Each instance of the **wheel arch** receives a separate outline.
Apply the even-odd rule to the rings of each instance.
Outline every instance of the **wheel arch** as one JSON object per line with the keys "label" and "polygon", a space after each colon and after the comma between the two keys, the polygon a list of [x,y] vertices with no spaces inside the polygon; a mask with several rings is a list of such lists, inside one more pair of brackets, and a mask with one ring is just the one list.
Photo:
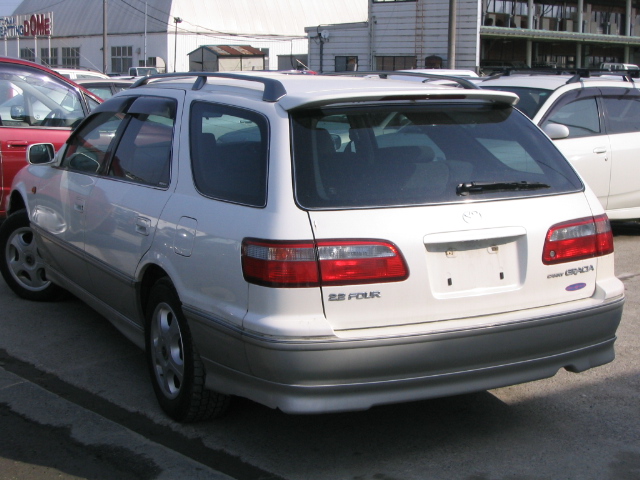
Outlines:
{"label": "wheel arch", "polygon": [[148,264],[142,273],[141,281],[138,284],[138,305],[140,313],[140,318],[145,319],[146,315],[147,306],[151,290],[155,283],[160,279],[166,277],[170,278],[167,272],[163,268],[156,264]]}
{"label": "wheel arch", "polygon": [[10,195],[9,200],[7,206],[7,217],[12,214],[18,211],[26,208],[26,202],[21,193],[17,190],[13,190]]}

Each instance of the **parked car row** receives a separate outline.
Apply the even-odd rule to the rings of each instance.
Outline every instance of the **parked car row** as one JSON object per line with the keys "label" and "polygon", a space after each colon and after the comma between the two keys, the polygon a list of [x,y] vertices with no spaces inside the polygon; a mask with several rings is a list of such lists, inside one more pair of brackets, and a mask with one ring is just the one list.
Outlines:
{"label": "parked car row", "polygon": [[389,79],[336,77],[263,72],[170,74],[149,77],[92,109],[60,148],[43,137],[28,149],[30,165],[16,174],[7,204],[8,219],[0,226],[0,271],[17,295],[34,300],[52,300],[68,291],[90,304],[145,351],[150,376],[160,407],[175,421],[196,421],[221,415],[234,395],[291,413],[336,412],[488,389],[552,376],[562,368],[578,373],[611,361],[624,302],[624,285],[613,274],[613,235],[603,206],[550,139],[515,106],[519,96],[512,92],[476,88],[466,79],[460,88]]}

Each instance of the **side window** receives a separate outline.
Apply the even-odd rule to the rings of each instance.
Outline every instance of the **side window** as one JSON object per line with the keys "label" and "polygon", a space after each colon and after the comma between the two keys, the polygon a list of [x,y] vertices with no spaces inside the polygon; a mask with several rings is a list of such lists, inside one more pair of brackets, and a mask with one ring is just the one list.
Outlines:
{"label": "side window", "polygon": [[100,104],[97,101],[85,94],[84,97],[88,105],[89,109],[90,113],[91,112],[97,108]]}
{"label": "side window", "polygon": [[579,98],[554,108],[550,114],[541,125],[542,128],[551,123],[561,124],[567,126],[570,133],[568,138],[574,138],[597,135],[601,133],[600,123],[596,98],[592,96],[583,98]]}
{"label": "side window", "polygon": [[1,67],[0,72],[0,121],[2,126],[35,127],[75,127],[79,122],[85,116],[79,94],[72,88],[42,72],[27,68],[21,69],[17,67]]}
{"label": "side window", "polygon": [[268,124],[266,118],[256,112],[203,102],[194,102],[191,107],[190,130],[190,150],[194,183],[199,192],[206,196],[225,201],[259,207],[266,206],[267,188],[268,145]]}
{"label": "side window", "polygon": [[640,97],[628,91],[626,95],[604,95],[602,98],[606,114],[608,130],[611,134],[627,133],[640,131]]}
{"label": "side window", "polygon": [[109,176],[137,183],[164,188],[168,187],[170,180],[170,172],[173,130],[176,109],[174,100],[157,97],[140,97],[132,104],[127,113],[128,122],[116,149],[108,171]]}
{"label": "side window", "polygon": [[358,67],[358,56],[335,56],[335,72],[344,71],[357,71]]}
{"label": "side window", "polygon": [[107,153],[111,144],[123,122],[124,115],[110,112],[105,112],[96,115],[87,121],[70,139],[60,166],[75,171],[93,174],[97,173],[107,161]]}

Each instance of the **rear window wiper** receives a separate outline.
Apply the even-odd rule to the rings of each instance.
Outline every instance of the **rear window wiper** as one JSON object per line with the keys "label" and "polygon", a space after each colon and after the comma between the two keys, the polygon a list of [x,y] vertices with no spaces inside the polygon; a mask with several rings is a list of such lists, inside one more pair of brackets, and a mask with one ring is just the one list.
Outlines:
{"label": "rear window wiper", "polygon": [[456,188],[456,195],[463,196],[473,194],[479,194],[489,192],[509,191],[532,190],[550,188],[550,186],[544,183],[520,181],[521,182],[469,182],[459,184]]}

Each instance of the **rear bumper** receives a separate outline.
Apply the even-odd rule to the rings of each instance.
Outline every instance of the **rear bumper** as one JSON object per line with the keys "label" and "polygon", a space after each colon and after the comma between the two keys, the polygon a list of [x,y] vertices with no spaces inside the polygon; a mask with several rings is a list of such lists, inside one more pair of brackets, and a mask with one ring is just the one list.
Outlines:
{"label": "rear bumper", "polygon": [[[212,389],[249,398],[266,405],[290,413],[310,413],[333,412],[367,409],[375,405],[418,400],[485,390],[551,377],[561,368],[579,372],[614,360],[615,333],[621,318],[624,301],[623,297],[589,309],[504,324],[485,326],[457,331],[379,338],[345,339],[286,339],[252,335],[239,331],[222,333],[218,328],[214,337],[225,342],[223,347],[196,340],[207,369],[207,386]],[[204,331],[212,325],[185,313],[190,317],[195,339],[213,338]],[[214,352],[225,351],[223,358]]]}

